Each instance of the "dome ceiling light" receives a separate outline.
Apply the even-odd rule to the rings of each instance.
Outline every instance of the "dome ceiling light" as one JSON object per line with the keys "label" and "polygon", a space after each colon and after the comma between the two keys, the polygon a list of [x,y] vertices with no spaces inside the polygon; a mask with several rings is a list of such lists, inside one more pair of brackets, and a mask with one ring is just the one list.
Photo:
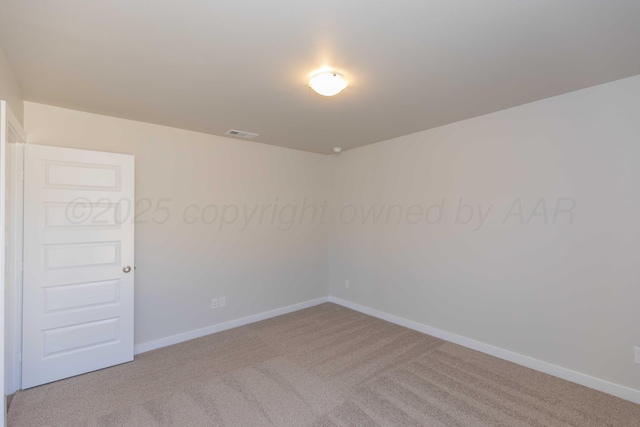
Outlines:
{"label": "dome ceiling light", "polygon": [[334,71],[324,71],[313,75],[309,81],[309,87],[319,94],[325,96],[333,96],[339,93],[347,87],[348,83],[342,75]]}

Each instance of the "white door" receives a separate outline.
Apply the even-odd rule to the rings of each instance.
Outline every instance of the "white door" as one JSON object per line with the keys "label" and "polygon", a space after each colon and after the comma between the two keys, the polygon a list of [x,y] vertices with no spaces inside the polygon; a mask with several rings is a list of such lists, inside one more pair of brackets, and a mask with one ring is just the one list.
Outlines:
{"label": "white door", "polygon": [[134,237],[133,216],[134,182],[134,156],[27,144],[25,148],[24,211],[23,341],[22,387],[27,388],[133,360]]}

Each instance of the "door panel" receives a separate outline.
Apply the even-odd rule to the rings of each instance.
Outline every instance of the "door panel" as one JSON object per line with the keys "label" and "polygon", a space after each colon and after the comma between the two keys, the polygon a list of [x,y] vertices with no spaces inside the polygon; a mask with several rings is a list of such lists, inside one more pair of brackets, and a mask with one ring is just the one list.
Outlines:
{"label": "door panel", "polygon": [[133,266],[134,234],[133,219],[123,216],[123,212],[132,214],[134,195],[134,156],[26,144],[25,150],[25,205],[23,327],[23,389],[133,360],[133,318],[134,272],[123,272],[125,265]]}
{"label": "door panel", "polygon": [[56,311],[90,308],[101,305],[119,303],[120,287],[120,280],[111,280],[109,281],[101,281],[90,283],[72,284],[45,288],[44,293],[44,307],[46,313],[52,313]]}

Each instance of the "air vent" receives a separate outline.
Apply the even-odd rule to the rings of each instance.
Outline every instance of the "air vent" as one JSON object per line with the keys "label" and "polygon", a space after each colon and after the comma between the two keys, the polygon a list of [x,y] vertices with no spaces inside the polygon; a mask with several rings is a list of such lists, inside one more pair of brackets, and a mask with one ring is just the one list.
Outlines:
{"label": "air vent", "polygon": [[230,136],[243,138],[246,139],[252,139],[256,138],[259,134],[236,130],[233,129],[226,132],[225,133],[225,134]]}

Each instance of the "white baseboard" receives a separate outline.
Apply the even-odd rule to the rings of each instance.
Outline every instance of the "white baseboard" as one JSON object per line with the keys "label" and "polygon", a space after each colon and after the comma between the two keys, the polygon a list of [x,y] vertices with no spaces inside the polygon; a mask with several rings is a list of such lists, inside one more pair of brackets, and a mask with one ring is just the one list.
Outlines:
{"label": "white baseboard", "polygon": [[640,391],[594,377],[491,345],[452,333],[398,316],[332,296],[315,299],[206,327],[159,339],[136,345],[134,351],[138,354],[223,331],[297,311],[327,302],[331,302],[380,319],[396,324],[502,359],[578,384],[636,403],[640,404]]}
{"label": "white baseboard", "polygon": [[578,384],[636,403],[640,403],[640,391],[597,378],[530,357],[455,334],[378,310],[332,296],[330,296],[328,301],[371,316],[396,324],[472,349],[520,365]]}
{"label": "white baseboard", "polygon": [[241,318],[178,334],[163,338],[135,345],[134,350],[135,355],[156,349],[202,337],[211,334],[231,329],[293,312],[324,303],[329,301],[329,297],[323,297],[310,300],[284,307]]}

